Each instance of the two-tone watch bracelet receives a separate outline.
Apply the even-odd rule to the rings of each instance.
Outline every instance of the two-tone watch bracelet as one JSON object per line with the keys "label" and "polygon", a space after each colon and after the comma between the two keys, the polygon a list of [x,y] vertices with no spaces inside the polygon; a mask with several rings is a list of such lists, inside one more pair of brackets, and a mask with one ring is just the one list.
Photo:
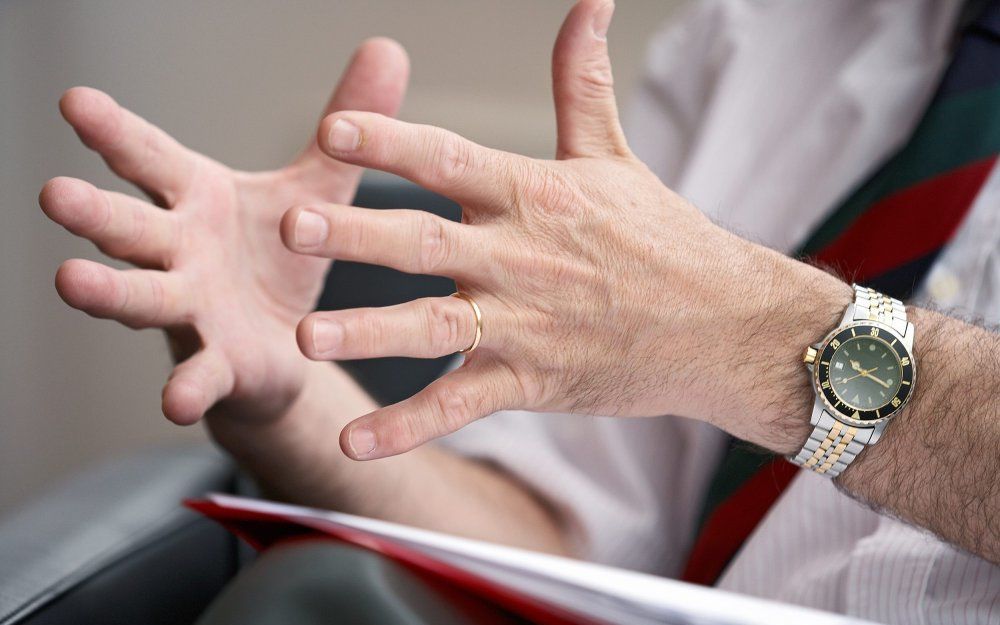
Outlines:
{"label": "two-tone watch bracelet", "polygon": [[[862,427],[845,424],[834,418],[830,409],[818,398],[813,408],[816,425],[801,450],[794,456],[789,457],[790,461],[831,478],[840,474],[871,441],[875,427]],[[854,285],[855,296],[852,322],[875,321],[887,325],[902,336],[907,331],[907,319],[905,307],[900,300],[889,297],[869,288]]]}

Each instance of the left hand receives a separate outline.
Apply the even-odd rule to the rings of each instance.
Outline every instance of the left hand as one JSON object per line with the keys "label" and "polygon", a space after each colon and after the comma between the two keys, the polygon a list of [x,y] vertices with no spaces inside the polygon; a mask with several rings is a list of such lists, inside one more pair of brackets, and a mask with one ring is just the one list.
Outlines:
{"label": "left hand", "polygon": [[[369,459],[400,453],[496,411],[515,408],[629,416],[677,414],[708,420],[739,435],[756,427],[751,418],[737,423],[730,416],[753,408],[757,386],[781,379],[808,392],[800,351],[832,325],[843,308],[838,302],[817,321],[788,328],[786,312],[802,297],[847,293],[837,279],[729,234],[660,182],[629,150],[618,119],[605,35],[614,5],[609,0],[581,0],[569,13],[554,48],[553,75],[558,131],[557,161],[541,161],[485,148],[438,128],[409,124],[367,112],[338,112],[326,118],[320,129],[320,148],[339,161],[392,172],[458,201],[464,210],[461,225],[416,210],[375,211],[341,205],[311,204],[291,209],[281,221],[282,237],[289,249],[305,254],[380,264],[408,272],[449,276],[478,303],[483,315],[483,341],[461,366],[409,399],[362,417],[345,427],[340,444],[353,459]],[[298,342],[307,357],[325,360],[394,356],[439,357],[471,346],[476,321],[469,303],[456,297],[422,299],[393,307],[312,313],[298,327]],[[766,336],[770,318],[775,318],[774,336]],[[805,431],[791,433],[800,445]],[[747,332],[765,341],[746,340]]]}
{"label": "left hand", "polygon": [[[56,289],[68,304],[98,318],[111,318],[133,328],[163,328],[177,362],[161,394],[164,416],[177,424],[190,425],[209,413],[209,426],[219,442],[235,453],[235,439],[248,437],[249,425],[279,422],[304,393],[312,366],[293,342],[294,329],[301,317],[314,309],[330,262],[290,253],[277,237],[278,223],[287,206],[316,201],[348,202],[354,195],[362,170],[325,157],[312,137],[303,152],[284,168],[260,172],[240,172],[188,148],[98,90],[77,87],[66,92],[60,103],[61,111],[84,143],[102,156],[114,172],[144,190],[159,206],[127,195],[99,189],[82,180],[59,177],[45,184],[39,202],[46,215],[73,233],[93,241],[106,255],[138,265],[138,269],[119,270],[89,260],[73,259],[63,264],[56,275]],[[374,38],[359,46],[323,115],[349,107],[392,115],[401,104],[410,66],[405,52],[397,42]]]}

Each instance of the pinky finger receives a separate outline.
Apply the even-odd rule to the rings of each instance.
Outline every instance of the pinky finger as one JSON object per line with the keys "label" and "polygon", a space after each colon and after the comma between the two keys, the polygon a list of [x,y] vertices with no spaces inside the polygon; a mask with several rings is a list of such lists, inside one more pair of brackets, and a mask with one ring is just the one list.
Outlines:
{"label": "pinky finger", "polygon": [[518,383],[509,369],[497,363],[481,364],[469,363],[439,379],[411,398],[379,410],[358,419],[347,425],[341,434],[340,444],[345,454],[356,460],[369,460],[403,453],[433,439],[453,432],[478,419],[504,409],[515,407],[523,400]]}
{"label": "pinky finger", "polygon": [[190,425],[197,422],[215,403],[229,395],[234,388],[234,376],[231,368],[223,353],[219,349],[205,348],[176,366],[163,390],[162,397],[162,410],[167,419],[179,425]]}

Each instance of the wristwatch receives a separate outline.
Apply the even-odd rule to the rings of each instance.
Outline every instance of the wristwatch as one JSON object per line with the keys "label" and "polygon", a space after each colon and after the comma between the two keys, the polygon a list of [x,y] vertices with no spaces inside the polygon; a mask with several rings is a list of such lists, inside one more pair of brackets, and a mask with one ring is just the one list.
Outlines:
{"label": "wristwatch", "polygon": [[908,321],[903,303],[869,288],[854,285],[855,299],[848,307],[839,325],[819,342],[807,348],[803,361],[810,371],[816,396],[811,417],[812,433],[798,454],[789,458],[792,462],[832,478],[838,476],[867,446],[876,444],[888,422],[904,408],[913,391],[915,380],[915,360],[912,352],[914,325]]}

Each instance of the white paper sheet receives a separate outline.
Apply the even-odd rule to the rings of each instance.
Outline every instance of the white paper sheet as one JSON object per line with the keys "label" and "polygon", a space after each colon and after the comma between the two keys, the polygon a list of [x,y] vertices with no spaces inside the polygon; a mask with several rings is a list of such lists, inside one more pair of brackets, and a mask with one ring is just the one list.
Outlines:
{"label": "white paper sheet", "polygon": [[213,503],[229,509],[282,515],[318,529],[326,526],[348,528],[400,544],[425,555],[535,599],[596,620],[632,625],[660,624],[793,625],[844,625],[866,623],[845,616],[768,601],[645,574],[453,536],[368,518],[221,494],[208,496]]}

